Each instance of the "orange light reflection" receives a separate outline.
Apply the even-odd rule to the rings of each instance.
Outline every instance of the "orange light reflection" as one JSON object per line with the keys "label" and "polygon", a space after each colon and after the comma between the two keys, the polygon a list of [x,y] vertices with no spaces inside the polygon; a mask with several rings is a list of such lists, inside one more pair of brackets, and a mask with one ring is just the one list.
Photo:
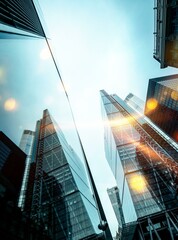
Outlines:
{"label": "orange light reflection", "polygon": [[151,98],[147,101],[146,106],[149,112],[150,111],[155,110],[157,108],[158,104],[157,100],[153,98]]}
{"label": "orange light reflection", "polygon": [[136,174],[132,176],[130,180],[130,185],[132,189],[133,190],[140,193],[144,192],[146,189],[146,182],[143,176],[141,175]]}

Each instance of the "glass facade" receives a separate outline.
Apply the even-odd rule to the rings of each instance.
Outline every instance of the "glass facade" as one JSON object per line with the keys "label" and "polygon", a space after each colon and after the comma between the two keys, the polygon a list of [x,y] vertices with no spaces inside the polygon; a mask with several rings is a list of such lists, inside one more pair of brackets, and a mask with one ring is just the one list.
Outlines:
{"label": "glass facade", "polygon": [[[0,16],[0,60],[1,64],[0,69],[0,122],[1,130],[6,133],[15,144],[19,145],[20,139],[23,134],[23,129],[34,129],[34,122],[41,117],[40,114],[44,109],[48,108],[57,121],[61,124],[66,140],[59,130],[60,142],[54,133],[51,134],[49,126],[45,128],[45,137],[44,142],[45,146],[44,161],[44,166],[45,170],[49,176],[45,183],[50,185],[52,181],[56,185],[57,177],[52,175],[52,165],[55,174],[62,179],[69,174],[68,179],[62,186],[57,189],[58,193],[63,195],[68,194],[73,196],[71,191],[76,190],[76,199],[80,198],[83,205],[79,209],[89,209],[84,217],[80,214],[84,221],[80,224],[73,219],[78,219],[73,217],[72,224],[76,226],[76,231],[71,232],[71,228],[72,210],[69,218],[67,213],[64,221],[68,223],[68,230],[62,228],[58,229],[48,230],[56,233],[65,234],[65,237],[71,238],[72,233],[75,240],[79,237],[83,238],[84,233],[88,233],[93,231],[94,236],[98,230],[97,228],[99,221],[93,198],[89,191],[85,175],[78,170],[83,165],[79,163],[75,154],[68,144],[71,144],[73,148],[79,157],[84,160],[83,153],[74,122],[68,97],[65,86],[59,71],[58,65],[51,48],[51,42],[44,32],[44,23],[41,14],[39,19],[40,8],[37,1],[23,1],[19,0],[11,1],[1,0],[0,5],[2,12]],[[43,168],[36,159],[41,156],[38,150],[39,146],[39,137],[41,121],[38,121],[34,138],[32,151],[31,166],[28,175],[29,180],[27,184],[26,193],[28,196],[25,201],[24,210],[29,216],[31,213],[31,205],[39,207],[38,203],[41,201],[41,194],[39,199],[39,183],[36,179],[36,169]],[[62,205],[66,207],[66,212],[70,209],[72,204],[68,206],[67,196],[64,200],[60,200]],[[66,148],[65,151],[58,147],[59,142],[64,144]],[[85,222],[86,227],[79,235],[78,225],[82,230]],[[93,216],[90,226],[86,224],[86,219],[90,220]],[[47,196],[48,191],[43,188],[44,192],[43,197]],[[37,189],[35,193],[35,200],[33,199],[34,195],[33,188]],[[56,172],[61,164],[61,172]],[[53,218],[59,222],[57,215]],[[53,143],[54,149],[49,146]],[[71,167],[66,167],[69,162]],[[67,173],[62,174],[62,169]],[[53,228],[53,223],[48,229]],[[62,157],[59,163],[58,157]],[[42,170],[40,177],[44,175]],[[49,212],[52,210],[48,207]],[[52,219],[52,215],[48,214]]]}
{"label": "glass facade", "polygon": [[122,209],[121,201],[119,195],[119,190],[117,186],[109,189],[107,189],[107,192],[111,202],[113,208],[119,225],[119,228],[122,228],[122,226],[125,222]]}
{"label": "glass facade", "polygon": [[154,22],[155,20],[154,29],[154,44],[155,42],[154,51],[154,57],[158,62],[159,60],[161,68],[164,68],[168,66],[176,67],[177,69],[178,65],[178,42],[177,38],[178,34],[178,5],[177,1],[171,0],[155,0],[154,3]]}
{"label": "glass facade", "polygon": [[[147,217],[178,206],[177,202],[176,191],[177,180],[176,173],[170,169],[166,163],[165,158],[170,160],[177,167],[175,160],[159,145],[161,137],[153,128],[149,128],[143,117],[136,118],[137,115],[134,115],[134,110],[129,107],[122,99],[115,95],[109,95],[103,90],[101,91],[102,105],[102,112],[105,125],[105,151],[107,160],[116,179],[119,191],[123,213],[126,225],[135,222],[144,217]],[[154,137],[158,142],[152,138],[154,132],[155,136]],[[176,156],[178,156],[178,148],[176,151]],[[148,134],[150,129],[151,135]]]}
{"label": "glass facade", "polygon": [[62,132],[58,126],[49,114],[48,110],[45,110],[42,119],[37,123],[36,134],[38,138],[34,140],[37,142],[36,153],[32,156],[36,158],[32,160],[36,164],[35,179],[32,201],[32,211],[31,213],[32,217],[38,219],[40,213],[40,218],[44,223],[46,228],[54,239],[69,239],[76,240],[84,238],[91,235],[95,235],[100,232],[97,228],[100,221],[93,197],[90,191],[85,171],[83,164],[74,151],[66,141]]}
{"label": "glass facade", "polygon": [[[145,110],[145,115],[154,123],[159,127],[175,141],[178,142],[178,123],[177,125],[178,117],[178,75],[173,75],[169,76],[151,79],[149,81]],[[150,101],[155,101],[156,104],[155,107],[150,106]],[[165,114],[165,110],[166,112],[168,114]]]}
{"label": "glass facade", "polygon": [[25,168],[22,185],[19,199],[18,206],[23,210],[24,210],[24,206],[25,202],[26,192],[28,180],[30,168],[32,153],[32,149],[34,138],[34,132],[29,130],[24,130],[20,143],[19,148],[26,153],[27,157],[26,156]]}
{"label": "glass facade", "polygon": [[19,196],[23,177],[25,165],[26,154],[19,149],[4,133],[0,131],[0,200],[4,199],[5,202],[12,201],[13,206],[17,206]]}
{"label": "glass facade", "polygon": [[[7,34],[6,36],[10,35],[15,33],[21,35],[28,35],[28,33],[39,36],[44,37],[44,32],[37,14],[33,1],[29,0],[24,1],[20,0],[2,0],[0,1],[1,9],[1,15],[0,20],[1,28],[0,33]],[[17,30],[13,29],[14,28],[18,29]],[[4,25],[2,28],[2,24]]]}

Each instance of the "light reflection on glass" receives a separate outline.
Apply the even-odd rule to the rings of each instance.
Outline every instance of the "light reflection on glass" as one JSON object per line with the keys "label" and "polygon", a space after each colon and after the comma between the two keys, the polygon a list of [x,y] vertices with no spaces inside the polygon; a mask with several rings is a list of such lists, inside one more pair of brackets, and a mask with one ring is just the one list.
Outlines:
{"label": "light reflection on glass", "polygon": [[152,111],[152,110],[156,109],[156,108],[158,104],[157,100],[153,98],[151,98],[147,101],[146,105],[148,110]]}
{"label": "light reflection on glass", "polygon": [[40,57],[42,60],[46,60],[50,58],[51,54],[50,56],[50,52],[48,48],[46,47],[47,48],[43,48],[40,53]]}
{"label": "light reflection on glass", "polygon": [[145,191],[146,189],[146,182],[143,176],[138,174],[134,174],[130,180],[130,185],[133,190],[140,193]]}
{"label": "light reflection on glass", "polygon": [[174,91],[172,91],[171,96],[172,99],[176,101],[178,100],[178,92]]}

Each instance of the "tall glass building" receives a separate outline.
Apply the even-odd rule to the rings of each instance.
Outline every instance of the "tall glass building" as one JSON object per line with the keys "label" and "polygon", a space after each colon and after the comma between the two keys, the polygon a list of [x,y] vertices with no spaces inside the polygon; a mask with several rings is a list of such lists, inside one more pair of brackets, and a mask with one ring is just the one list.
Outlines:
{"label": "tall glass building", "polygon": [[35,165],[35,170],[34,179],[29,178],[29,181],[34,181],[31,211],[31,217],[38,222],[42,222],[44,226],[53,240],[62,239],[68,240],[91,239],[103,239],[104,236],[98,228],[100,221],[94,199],[91,193],[85,171],[83,164],[72,148],[67,142],[61,130],[49,113],[48,110],[44,110],[43,117],[41,120],[37,121],[33,148],[32,153],[32,166],[33,170]]}
{"label": "tall glass building", "polygon": [[149,82],[147,93],[146,103],[145,108],[145,115],[155,124],[161,129],[169,136],[177,142],[178,142],[178,87],[178,75],[172,75],[168,76],[150,79]]}
{"label": "tall glass building", "polygon": [[159,63],[160,61],[160,67],[163,68],[168,67],[166,66],[178,67],[178,2],[175,0],[155,0],[154,3],[154,51],[153,56]]}
{"label": "tall glass building", "polygon": [[28,36],[29,37],[38,37],[42,38],[45,37],[45,34],[38,15],[33,1],[31,0],[25,0],[27,1],[19,0],[0,0],[1,13],[0,18],[0,38],[15,38]]}
{"label": "tall glass building", "polygon": [[18,205],[23,211],[24,209],[25,200],[26,194],[27,186],[29,174],[32,154],[32,149],[35,133],[35,132],[28,130],[24,130],[19,146],[19,147],[22,151],[26,153],[27,157],[26,156],[25,169],[22,184],[19,200]]}
{"label": "tall glass building", "polygon": [[125,221],[122,231],[122,239],[173,239],[178,234],[177,229],[177,223],[176,219],[178,215],[177,187],[178,153],[178,149],[167,142],[167,148],[162,148],[166,141],[151,125],[123,100],[116,95],[109,95],[103,90],[101,91],[102,107],[102,111],[105,129],[105,151],[107,160],[115,177],[119,191],[123,214]]}
{"label": "tall glass building", "polygon": [[120,237],[121,239],[122,229],[125,222],[122,209],[122,206],[119,194],[119,190],[117,186],[107,189],[107,192],[109,197],[115,214],[118,222],[118,232],[117,237]]}
{"label": "tall glass building", "polygon": [[13,206],[17,206],[23,177],[25,166],[25,164],[26,154],[13,142],[1,131],[0,132],[0,200],[4,199],[5,201],[10,203],[10,201]]}

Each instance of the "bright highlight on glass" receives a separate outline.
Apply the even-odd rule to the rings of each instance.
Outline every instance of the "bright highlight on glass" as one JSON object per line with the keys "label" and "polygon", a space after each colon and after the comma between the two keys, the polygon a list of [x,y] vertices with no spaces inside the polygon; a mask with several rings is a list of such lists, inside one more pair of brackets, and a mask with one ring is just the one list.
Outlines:
{"label": "bright highlight on glass", "polygon": [[50,52],[48,48],[43,48],[40,53],[40,57],[42,60],[46,60],[50,58]]}
{"label": "bright highlight on glass", "polygon": [[178,100],[178,92],[174,91],[172,91],[171,96],[172,99],[176,101]]}
{"label": "bright highlight on glass", "polygon": [[133,190],[140,193],[145,191],[146,187],[146,183],[144,177],[141,175],[134,175],[130,180],[130,185],[132,189]]}
{"label": "bright highlight on glass", "polygon": [[156,108],[158,104],[157,100],[153,98],[151,98],[147,101],[146,105],[148,110],[152,110],[156,109]]}
{"label": "bright highlight on glass", "polygon": [[16,110],[18,106],[17,102],[14,98],[10,98],[6,100],[4,104],[4,109],[7,111],[12,111]]}

